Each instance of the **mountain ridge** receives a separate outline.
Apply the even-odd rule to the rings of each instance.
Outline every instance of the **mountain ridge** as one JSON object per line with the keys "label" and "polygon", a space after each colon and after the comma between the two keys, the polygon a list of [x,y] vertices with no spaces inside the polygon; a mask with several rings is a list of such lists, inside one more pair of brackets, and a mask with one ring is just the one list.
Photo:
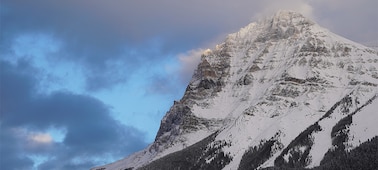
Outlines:
{"label": "mountain ridge", "polygon": [[320,166],[324,157],[356,148],[360,143],[355,141],[366,141],[378,135],[374,130],[365,130],[360,128],[366,124],[365,129],[377,129],[378,127],[361,116],[378,117],[374,110],[377,106],[378,82],[378,52],[332,33],[296,12],[288,11],[280,11],[272,17],[246,26],[236,33],[230,34],[222,44],[217,45],[215,49],[206,51],[201,58],[201,62],[194,73],[182,99],[174,104],[164,117],[154,142],[144,150],[134,154],[127,158],[114,163],[92,169],[125,169],[129,168],[152,169],[166,169],[178,167],[186,169],[250,169],[276,167],[299,168],[312,168]]}

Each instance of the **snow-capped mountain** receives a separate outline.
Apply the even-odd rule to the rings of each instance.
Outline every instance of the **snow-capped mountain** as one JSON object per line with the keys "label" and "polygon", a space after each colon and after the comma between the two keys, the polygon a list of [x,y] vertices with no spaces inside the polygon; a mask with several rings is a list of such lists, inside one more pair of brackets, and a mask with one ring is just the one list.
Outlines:
{"label": "snow-capped mountain", "polygon": [[[182,99],[175,102],[162,120],[155,141],[145,149],[119,161],[92,169],[96,170],[143,169],[246,169],[315,168],[337,166],[337,159],[348,159],[346,155],[358,152],[358,148],[369,146],[371,142],[377,143],[378,129],[378,99],[378,52],[334,34],[298,13],[290,11],[280,11],[271,17],[248,25],[236,33],[229,35],[223,43],[218,45],[212,50],[205,51],[189,85]],[[377,160],[377,150],[375,150],[372,158]]]}

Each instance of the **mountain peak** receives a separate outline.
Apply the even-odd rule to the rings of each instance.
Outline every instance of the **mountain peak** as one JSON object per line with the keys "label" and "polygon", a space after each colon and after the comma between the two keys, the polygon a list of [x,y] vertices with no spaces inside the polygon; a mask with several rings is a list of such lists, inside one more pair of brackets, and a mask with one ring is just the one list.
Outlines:
{"label": "mountain peak", "polygon": [[[201,169],[255,169],[272,167],[299,168],[312,168],[327,163],[332,155],[343,154],[345,150],[358,147],[361,142],[367,141],[378,135],[376,120],[378,116],[375,111],[378,103],[378,52],[347,40],[330,32],[298,13],[290,11],[280,11],[271,17],[248,25],[236,33],[229,35],[225,41],[212,50],[208,50],[201,56],[201,62],[195,71],[182,99],[174,104],[164,117],[154,143],[144,150],[118,162],[105,166],[106,170],[134,168],[145,169],[178,169],[182,168]],[[322,169],[336,169],[327,166]]]}
{"label": "mountain peak", "polygon": [[285,19],[298,18],[303,18],[303,19],[307,17],[305,17],[300,13],[294,11],[288,10],[281,10],[277,11],[275,14],[274,13],[272,17],[276,19],[280,19],[281,18]]}
{"label": "mountain peak", "polygon": [[276,41],[279,39],[287,39],[294,36],[298,37],[298,34],[304,34],[309,31],[311,26],[317,26],[315,23],[301,14],[293,11],[282,10],[276,13],[272,16],[259,21],[251,23],[237,32],[228,36],[226,42],[230,43],[235,42],[239,42],[244,43],[254,41],[259,41],[264,42],[270,40]]}
{"label": "mountain peak", "polygon": [[274,14],[272,18],[271,17],[272,26],[276,26],[285,27],[290,26],[311,25],[315,23],[301,14],[293,11],[281,10]]}

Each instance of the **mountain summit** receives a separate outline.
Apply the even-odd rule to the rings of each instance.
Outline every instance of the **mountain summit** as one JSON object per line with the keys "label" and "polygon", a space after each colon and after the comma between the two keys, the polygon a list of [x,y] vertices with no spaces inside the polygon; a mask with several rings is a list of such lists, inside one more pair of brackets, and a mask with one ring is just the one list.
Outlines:
{"label": "mountain summit", "polygon": [[177,100],[161,121],[161,125],[154,142],[145,149],[119,161],[104,166],[93,168],[94,170],[145,169],[265,169],[305,168],[330,169],[356,166],[365,169],[378,166],[378,133],[377,114],[378,104],[378,52],[334,34],[298,13],[290,11],[280,11],[271,17],[248,25],[236,33],[228,35],[225,41],[202,55],[201,60],[181,100]]}

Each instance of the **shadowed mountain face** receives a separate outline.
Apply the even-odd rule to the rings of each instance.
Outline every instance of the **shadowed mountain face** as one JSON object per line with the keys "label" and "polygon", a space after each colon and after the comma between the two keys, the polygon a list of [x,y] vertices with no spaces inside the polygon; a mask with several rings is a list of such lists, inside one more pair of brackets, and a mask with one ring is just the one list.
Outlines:
{"label": "shadowed mountain face", "polygon": [[[147,148],[124,159],[95,169],[249,169],[285,169],[292,168],[296,169],[313,168],[317,169],[338,168],[345,169],[348,164],[339,163],[345,161],[357,161],[378,160],[377,151],[373,146],[376,142],[378,125],[374,121],[378,120],[378,99],[378,52],[348,40],[332,33],[299,14],[291,11],[280,11],[273,16],[247,26],[236,33],[229,35],[223,43],[205,52],[182,99],[175,102],[163,119],[154,143]],[[372,161],[361,169],[377,165],[377,161]],[[367,147],[366,154],[362,154]]]}

